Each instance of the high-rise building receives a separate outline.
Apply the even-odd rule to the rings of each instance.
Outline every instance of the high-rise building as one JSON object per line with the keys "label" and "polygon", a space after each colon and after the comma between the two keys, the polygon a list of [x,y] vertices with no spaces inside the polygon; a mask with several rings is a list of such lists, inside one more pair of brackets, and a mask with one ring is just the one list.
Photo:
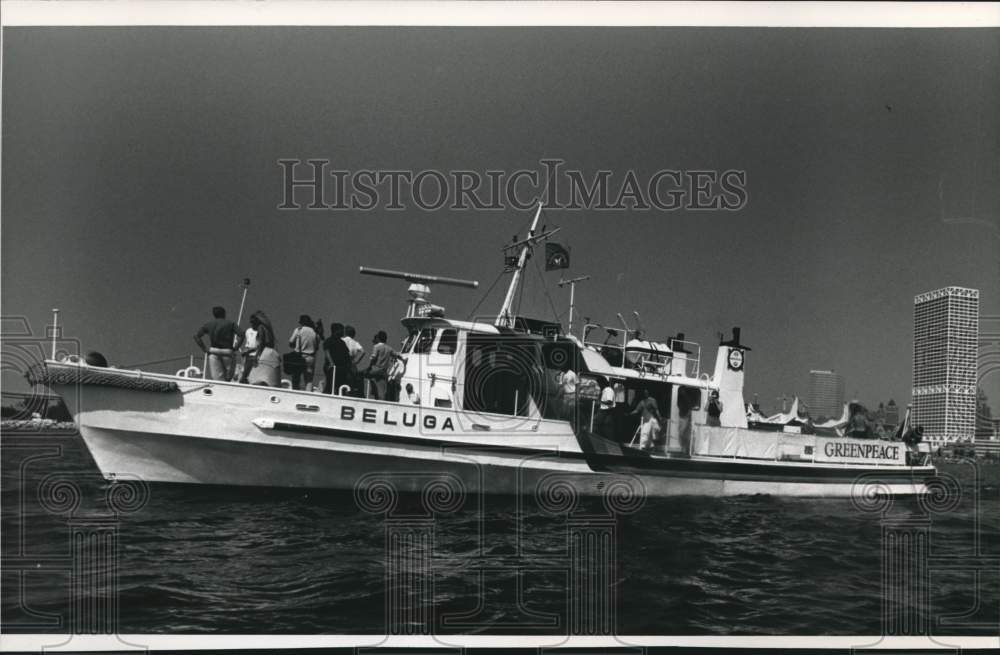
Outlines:
{"label": "high-rise building", "polygon": [[890,399],[885,409],[885,414],[884,421],[886,426],[897,426],[900,420],[899,409],[894,399]]}
{"label": "high-rise building", "polygon": [[975,432],[977,363],[979,327],[979,290],[958,287],[947,287],[915,296],[913,367],[913,397],[911,423],[924,426],[926,440],[934,442],[972,441]]}
{"label": "high-rise building", "polygon": [[810,377],[809,392],[807,401],[810,415],[814,420],[820,417],[833,418],[840,418],[844,401],[845,382],[842,376],[831,370],[810,370]]}

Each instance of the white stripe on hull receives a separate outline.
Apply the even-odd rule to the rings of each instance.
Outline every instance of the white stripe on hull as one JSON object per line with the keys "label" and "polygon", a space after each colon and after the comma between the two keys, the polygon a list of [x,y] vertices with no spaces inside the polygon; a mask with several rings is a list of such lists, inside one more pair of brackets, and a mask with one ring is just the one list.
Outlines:
{"label": "white stripe on hull", "polygon": [[[599,472],[591,471],[584,461],[551,457],[457,452],[450,448],[420,448],[350,443],[349,438],[331,448],[331,440],[320,448],[148,433],[134,433],[83,427],[80,432],[105,478],[137,478],[151,482],[350,490],[385,478],[401,492],[419,492],[432,480],[461,481],[459,486],[467,493],[536,494],[557,482],[569,484],[579,495],[602,495],[609,486],[622,482],[640,496],[652,497],[693,495],[722,496],[765,494],[810,497],[851,497],[853,481],[790,482],[778,480],[733,480],[675,476]],[[881,491],[901,495],[923,493],[923,484],[893,484],[882,487]]]}
{"label": "white stripe on hull", "polygon": [[[839,466],[832,478],[829,465],[771,461],[770,465],[784,470],[753,474],[753,462],[697,472],[699,466],[653,464],[647,468],[629,466],[630,458],[597,458],[595,466],[613,466],[615,473],[591,469],[568,422],[484,414],[243,385],[150,375],[176,382],[181,391],[170,393],[147,392],[100,385],[65,386],[57,388],[75,416],[84,440],[105,477],[137,477],[146,481],[224,485],[351,489],[380,475],[393,477],[398,488],[415,490],[433,477],[458,481],[470,493],[533,494],[539,486],[564,481],[582,495],[599,495],[615,483],[624,483],[643,496],[772,494],[786,496],[852,496],[853,479],[866,471]],[[925,491],[921,483],[910,483],[896,470],[892,484],[879,484],[880,493],[915,494]]]}

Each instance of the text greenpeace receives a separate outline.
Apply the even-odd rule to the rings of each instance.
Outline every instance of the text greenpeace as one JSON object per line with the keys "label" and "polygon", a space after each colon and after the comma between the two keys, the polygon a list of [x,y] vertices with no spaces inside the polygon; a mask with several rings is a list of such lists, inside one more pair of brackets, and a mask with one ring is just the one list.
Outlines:
{"label": "text greenpeace", "polygon": [[905,451],[900,443],[896,443],[875,441],[871,442],[864,442],[848,439],[831,439],[817,438],[815,453],[815,461],[824,462],[853,462],[899,464],[905,464]]}

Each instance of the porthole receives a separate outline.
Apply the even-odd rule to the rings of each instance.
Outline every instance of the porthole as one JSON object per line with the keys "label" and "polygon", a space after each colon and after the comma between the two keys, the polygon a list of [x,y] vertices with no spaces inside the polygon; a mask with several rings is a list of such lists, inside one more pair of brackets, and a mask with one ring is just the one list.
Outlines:
{"label": "porthole", "polygon": [[275,404],[280,403],[280,398],[276,395],[271,395],[269,398],[270,402]]}

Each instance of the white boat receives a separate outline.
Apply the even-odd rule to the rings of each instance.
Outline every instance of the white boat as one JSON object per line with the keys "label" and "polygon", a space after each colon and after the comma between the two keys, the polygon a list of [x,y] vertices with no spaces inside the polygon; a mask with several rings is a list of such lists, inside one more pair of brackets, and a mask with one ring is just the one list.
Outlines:
{"label": "white boat", "polygon": [[[430,283],[471,285],[465,281],[372,269],[361,272],[409,280],[410,303],[402,323],[411,335],[400,352],[406,363],[400,385],[412,384],[420,405],[210,380],[182,371],[172,375],[89,365],[76,358],[48,360],[28,372],[29,381],[50,386],[63,397],[96,464],[106,479],[139,478],[146,482],[343,489],[370,494],[389,483],[400,492],[536,494],[555,502],[569,494],[615,496],[620,500],[652,496],[770,494],[786,496],[856,496],[921,494],[935,468],[915,461],[903,443],[825,437],[748,429],[743,398],[744,361],[748,350],[738,332],[718,346],[713,369],[702,373],[700,345],[677,339],[639,341],[622,329],[619,341],[592,341],[588,336],[601,326],[587,325],[580,337],[563,333],[561,325],[513,315],[513,300],[531,249],[553,233],[536,231],[540,209],[525,240],[515,243],[517,255],[505,301],[494,322],[470,322],[446,318],[443,308],[429,303]],[[648,451],[629,444],[638,419],[629,412],[646,391],[657,403],[666,429],[663,440]],[[600,418],[595,390],[607,384],[616,389],[617,419],[611,434]],[[572,400],[559,396],[559,375],[566,361],[581,377]],[[724,406],[717,425],[709,425],[708,398],[717,390]]]}

